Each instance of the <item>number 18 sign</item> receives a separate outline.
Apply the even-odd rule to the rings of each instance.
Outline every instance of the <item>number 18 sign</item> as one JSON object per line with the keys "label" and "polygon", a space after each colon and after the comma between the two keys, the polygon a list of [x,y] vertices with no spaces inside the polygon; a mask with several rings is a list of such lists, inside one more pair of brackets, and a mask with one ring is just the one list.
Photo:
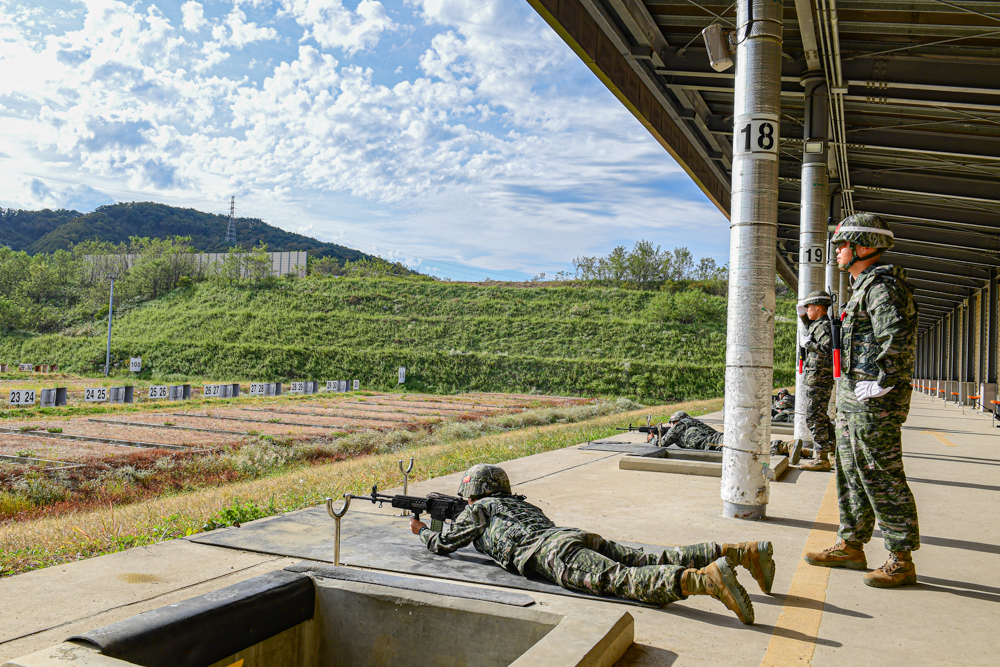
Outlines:
{"label": "number 18 sign", "polygon": [[780,125],[778,117],[773,114],[759,113],[740,116],[734,123],[734,136],[733,141],[734,159],[744,158],[755,159],[778,160],[779,133]]}

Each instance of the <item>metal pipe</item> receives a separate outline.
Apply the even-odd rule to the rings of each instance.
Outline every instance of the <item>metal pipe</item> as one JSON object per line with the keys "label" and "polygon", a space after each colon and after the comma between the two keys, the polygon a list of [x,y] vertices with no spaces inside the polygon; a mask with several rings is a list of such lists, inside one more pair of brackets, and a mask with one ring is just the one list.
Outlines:
{"label": "metal pipe", "polygon": [[725,384],[725,430],[721,492],[726,517],[754,520],[765,518],[769,492],[764,463],[769,461],[770,421],[770,400],[773,383],[775,281],[778,199],[778,163],[782,29],[782,4],[771,0],[737,0],[737,68],[734,92],[734,118],[735,138],[733,154],[730,253]]}
{"label": "metal pipe", "polygon": [[328,513],[335,521],[334,550],[334,566],[340,567],[340,550],[341,528],[341,520],[348,511],[351,499],[351,495],[344,493],[344,505],[340,511],[334,511],[333,506],[334,499],[330,498],[326,498],[326,506]]}
{"label": "metal pipe", "polygon": [[[827,238],[830,207],[826,144],[828,137],[828,89],[822,71],[804,73],[802,83],[805,89],[804,136],[807,141],[803,145],[800,193],[799,264],[798,297],[805,300],[809,293],[824,286],[827,251]],[[806,421],[809,408],[807,399],[804,373],[797,366],[793,439],[811,444],[812,438]],[[807,331],[804,323],[798,318],[797,333],[800,344]],[[824,148],[819,152],[808,152],[805,147],[818,142]]]}
{"label": "metal pipe", "polygon": [[113,305],[113,300],[114,282],[116,276],[112,274],[108,276],[111,282],[110,290],[109,303],[108,328],[105,373],[105,377],[108,377],[110,368],[110,351],[112,327]]}
{"label": "metal pipe", "polygon": [[998,270],[991,270],[988,295],[988,306],[984,306],[984,310],[988,309],[988,316],[986,344],[986,368],[984,376],[986,383],[997,383],[997,356],[998,334],[998,303],[998,291],[1000,291],[1000,284],[998,284]]}
{"label": "metal pipe", "polygon": [[795,6],[799,29],[808,70],[819,70],[821,66],[818,47],[816,38],[814,20],[811,0],[795,0]]}

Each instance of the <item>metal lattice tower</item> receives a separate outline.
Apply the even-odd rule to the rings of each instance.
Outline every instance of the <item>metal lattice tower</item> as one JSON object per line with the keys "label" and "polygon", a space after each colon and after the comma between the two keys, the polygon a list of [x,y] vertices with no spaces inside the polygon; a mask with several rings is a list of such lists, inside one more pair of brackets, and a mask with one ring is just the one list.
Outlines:
{"label": "metal lattice tower", "polygon": [[235,206],[235,196],[231,196],[230,215],[226,235],[226,243],[232,246],[236,244]]}

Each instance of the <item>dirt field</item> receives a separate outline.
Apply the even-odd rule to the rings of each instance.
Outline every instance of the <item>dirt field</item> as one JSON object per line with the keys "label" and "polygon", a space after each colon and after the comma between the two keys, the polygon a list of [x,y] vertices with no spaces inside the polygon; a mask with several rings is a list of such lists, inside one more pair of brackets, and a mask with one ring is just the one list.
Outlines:
{"label": "dirt field", "polygon": [[[40,410],[36,407],[9,411],[0,421],[0,456],[18,456],[31,451],[33,457],[72,463],[107,463],[130,458],[137,449],[154,450],[167,457],[182,452],[239,446],[247,438],[264,435],[300,442],[318,439],[328,440],[359,431],[423,430],[434,424],[451,421],[473,421],[496,415],[549,406],[581,404],[584,400],[559,397],[480,394],[441,396],[365,393],[294,395],[252,398],[246,393],[235,399],[200,399],[200,387],[193,388],[194,401],[148,401],[145,390],[136,389],[136,403],[129,405],[88,404],[83,401],[83,388],[102,384],[92,380],[57,375],[41,378],[34,376],[31,383],[0,379],[0,390],[35,388],[62,386],[69,388],[68,407]],[[90,413],[60,418],[60,413],[72,413],[81,406],[105,409]],[[0,459],[0,466],[11,472],[22,465]]]}

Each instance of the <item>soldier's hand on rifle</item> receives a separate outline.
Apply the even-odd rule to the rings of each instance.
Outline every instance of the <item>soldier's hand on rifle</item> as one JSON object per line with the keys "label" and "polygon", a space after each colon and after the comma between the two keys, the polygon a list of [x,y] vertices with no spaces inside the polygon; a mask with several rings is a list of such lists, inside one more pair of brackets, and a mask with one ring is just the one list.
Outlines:
{"label": "soldier's hand on rifle", "polygon": [[411,531],[415,534],[419,534],[422,528],[427,528],[428,526],[424,523],[418,520],[415,516],[411,516],[410,521],[410,527]]}

